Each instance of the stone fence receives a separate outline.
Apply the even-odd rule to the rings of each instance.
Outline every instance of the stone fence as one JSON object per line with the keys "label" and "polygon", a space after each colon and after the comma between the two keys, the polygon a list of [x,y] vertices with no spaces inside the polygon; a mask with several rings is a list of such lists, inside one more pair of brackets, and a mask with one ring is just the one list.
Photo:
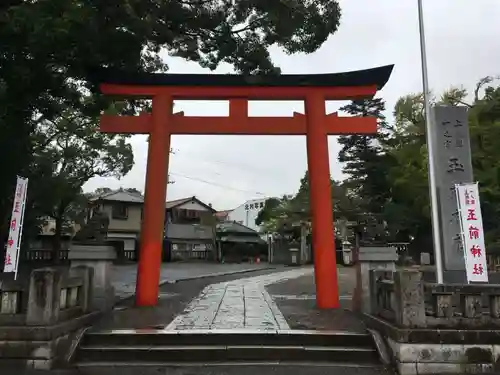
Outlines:
{"label": "stone fence", "polygon": [[[72,342],[77,342],[81,333],[100,313],[93,309],[92,302],[94,271],[91,267],[83,266],[62,269],[50,268],[45,268],[33,270],[28,278],[17,280],[0,280],[0,367],[17,368],[33,368],[46,369],[50,368],[59,361],[64,362],[72,347]],[[11,275],[1,275],[5,278]]]}
{"label": "stone fence", "polygon": [[372,290],[371,310],[373,315],[377,315],[402,327],[427,328],[471,328],[475,329],[496,327],[500,329],[500,285],[456,284],[440,285],[433,283],[423,282],[421,272],[417,270],[403,270],[395,272],[389,272],[373,270],[370,274]]}
{"label": "stone fence", "polygon": [[359,252],[359,273],[362,316],[367,327],[374,336],[383,362],[392,364],[400,375],[448,373],[454,374],[469,373],[500,373],[500,285],[491,284],[448,284],[438,285],[429,270],[411,268],[397,269],[395,264],[398,258],[396,250],[390,247],[360,247]]}
{"label": "stone fence", "polygon": [[1,281],[0,288],[2,297],[0,304],[0,326],[28,326],[49,325],[76,317],[85,313],[89,312],[92,275],[92,269],[82,266],[63,271],[49,268],[33,270],[28,281]]}

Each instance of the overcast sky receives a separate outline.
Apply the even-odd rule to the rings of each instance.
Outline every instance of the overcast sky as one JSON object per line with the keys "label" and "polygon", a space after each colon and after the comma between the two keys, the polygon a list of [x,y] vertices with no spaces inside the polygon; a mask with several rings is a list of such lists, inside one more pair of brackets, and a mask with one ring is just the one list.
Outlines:
{"label": "overcast sky", "polygon": [[[212,203],[216,209],[231,209],[249,199],[295,193],[307,167],[305,138],[300,136],[173,136],[171,145],[175,152],[170,159],[170,179],[176,182],[168,186],[167,199],[171,200],[195,195],[206,203]],[[395,63],[395,69],[387,86],[377,95],[386,99],[389,117],[396,100],[402,95],[421,91],[421,75],[417,7],[417,0],[340,0],[343,15],[339,30],[315,54],[286,56],[280,49],[272,48],[272,57],[283,73],[329,73],[370,68]],[[424,0],[428,62],[431,90],[439,92],[453,85],[462,85],[470,89],[480,77],[500,74],[500,0]],[[89,181],[84,190],[89,191],[102,186],[114,188],[133,187],[143,191],[146,167],[147,145],[145,136],[133,136],[130,141],[134,148],[135,165],[131,172],[121,180],[98,178]],[[176,102],[175,109],[190,115],[218,116],[228,114],[228,102]],[[295,111],[303,111],[303,104],[299,102],[251,102],[250,115],[286,116]],[[196,64],[166,57],[172,73],[203,73],[207,72]],[[339,147],[334,136],[329,138],[331,174],[336,179],[342,178],[341,167],[337,161]],[[327,110],[332,113],[345,102],[327,102]],[[232,67],[225,66],[218,69],[216,73],[229,73]]]}

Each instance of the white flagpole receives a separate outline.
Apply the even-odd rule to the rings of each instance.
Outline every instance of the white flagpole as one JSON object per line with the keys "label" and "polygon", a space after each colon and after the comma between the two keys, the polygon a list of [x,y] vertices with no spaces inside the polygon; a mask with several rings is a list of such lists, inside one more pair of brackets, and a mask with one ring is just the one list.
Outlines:
{"label": "white flagpole", "polygon": [[439,218],[436,180],[434,154],[435,141],[434,137],[435,133],[430,130],[433,124],[431,112],[430,93],[429,89],[427,63],[426,48],[424,26],[422,0],[418,0],[418,6],[419,28],[420,40],[422,75],[425,111],[426,133],[428,156],[428,164],[429,184],[431,207],[432,230],[437,283],[442,285],[443,281],[443,271],[442,252],[440,235],[441,231]]}

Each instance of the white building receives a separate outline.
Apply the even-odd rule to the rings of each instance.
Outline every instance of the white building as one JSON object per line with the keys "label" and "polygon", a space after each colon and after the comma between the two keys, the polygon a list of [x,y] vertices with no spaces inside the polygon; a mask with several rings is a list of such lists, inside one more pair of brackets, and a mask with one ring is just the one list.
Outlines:
{"label": "white building", "polygon": [[260,227],[255,224],[256,219],[260,210],[264,207],[265,201],[269,198],[263,198],[261,199],[256,199],[247,201],[230,212],[229,213],[227,219],[231,221],[234,221],[256,231],[260,231]]}

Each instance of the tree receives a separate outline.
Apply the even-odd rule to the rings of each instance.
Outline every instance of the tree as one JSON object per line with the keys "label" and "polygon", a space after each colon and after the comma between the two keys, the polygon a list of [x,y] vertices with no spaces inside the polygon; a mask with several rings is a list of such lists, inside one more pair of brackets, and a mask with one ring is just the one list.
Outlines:
{"label": "tree", "polygon": [[238,72],[246,74],[279,73],[279,69],[272,63],[268,48],[275,44],[289,53],[311,53],[318,49],[339,26],[340,10],[337,0],[320,0],[303,2],[292,0],[242,1],[218,0],[132,0],[125,2],[92,0],[86,1],[74,0],[31,1],[10,0],[0,5],[0,32],[3,42],[0,57],[0,160],[11,160],[3,169],[3,177],[0,182],[0,229],[8,214],[16,174],[26,174],[32,161],[33,147],[30,136],[40,123],[57,119],[67,106],[95,115],[108,105],[103,98],[83,107],[81,97],[87,93],[84,87],[96,90],[89,74],[94,67],[118,68],[130,72],[144,71],[153,72],[167,69],[167,63],[161,60],[159,53],[163,48],[171,55],[195,62],[212,70],[222,63],[229,63]]}
{"label": "tree", "polygon": [[[344,172],[349,176],[343,183],[332,182],[332,192],[335,218],[350,221],[365,221],[369,226],[371,217],[384,222],[384,228],[378,227],[371,238],[410,243],[410,253],[416,257],[421,251],[431,251],[432,247],[428,176],[428,158],[426,144],[423,94],[419,93],[402,96],[394,107],[394,121],[389,124],[382,115],[383,103],[380,99],[354,102],[343,109],[354,115],[376,115],[383,134],[375,137],[356,136],[342,137],[340,141],[343,147],[338,159],[345,162]],[[439,99],[433,99],[433,103],[464,106],[469,107],[469,121],[474,179],[479,182],[487,251],[500,251],[500,155],[500,86],[494,86],[491,76],[478,81],[470,101],[467,89],[453,88],[443,93]],[[277,199],[269,202],[259,214],[258,219],[271,228],[279,228],[282,223],[309,219],[309,182],[307,172],[302,179],[297,194],[291,199]]]}
{"label": "tree", "polygon": [[95,190],[93,194],[98,196],[101,195],[109,193],[113,191],[111,188],[107,187],[100,187],[96,189]]}
{"label": "tree", "polygon": [[126,188],[125,191],[126,191],[133,194],[140,196],[142,196],[142,192],[135,188]]}
{"label": "tree", "polygon": [[375,223],[382,220],[382,213],[390,191],[386,177],[387,172],[390,165],[390,155],[383,153],[383,145],[387,142],[388,132],[388,125],[384,116],[385,106],[384,100],[380,98],[363,100],[355,100],[340,109],[354,116],[369,116],[377,118],[378,126],[378,132],[373,135],[359,135],[339,136],[338,142],[343,146],[337,159],[344,164],[343,171],[348,177],[344,183],[349,189],[351,197],[356,197],[358,214],[356,221],[370,221]]}
{"label": "tree", "polygon": [[391,239],[396,241],[411,242],[413,247],[418,251],[431,246],[431,235],[427,159],[427,152],[425,138],[425,122],[423,112],[423,94],[412,94],[400,98],[395,105],[393,131],[391,138],[386,147],[387,154],[391,156],[391,164],[386,176],[390,194],[384,207],[384,219],[387,223]]}
{"label": "tree", "polygon": [[[133,167],[133,157],[131,145],[126,142],[126,136],[105,134],[98,131],[98,119],[94,117],[89,117],[72,108],[67,108],[56,120],[45,120],[38,125],[32,136],[34,148],[32,171],[37,188],[32,190],[35,204],[37,211],[55,220],[54,247],[55,252],[60,250],[61,236],[65,227],[74,223],[79,216],[83,215],[87,206],[87,198],[82,192],[83,185],[90,179],[97,176],[104,177],[115,177],[119,178],[127,173]],[[92,100],[89,96],[86,100]]]}
{"label": "tree", "polygon": [[[500,87],[489,86],[493,80],[490,76],[479,81],[474,91],[474,100],[472,104],[467,104],[470,108],[469,114],[472,160],[474,171],[474,177],[479,183],[481,198],[481,207],[487,247],[489,251],[500,251],[500,167],[498,161],[500,157]],[[464,95],[461,100],[466,105]]]}
{"label": "tree", "polygon": [[[390,195],[384,210],[384,218],[393,239],[410,242],[410,249],[415,256],[424,249],[432,249],[432,244],[427,164],[428,160],[425,138],[425,123],[423,113],[423,94],[411,94],[400,98],[396,104],[394,114],[395,119],[389,139],[384,146],[384,152],[392,157],[386,177],[390,187]],[[471,140],[472,162],[474,170],[474,179],[479,181],[486,243],[489,250],[499,250],[500,222],[498,218],[500,213],[500,169],[497,164],[500,156],[500,87],[491,87],[492,77],[485,77],[478,82],[473,92],[472,99],[468,101],[468,91],[463,88],[452,88],[441,95],[439,99],[434,101],[439,104],[466,106],[469,108],[469,128]]]}
{"label": "tree", "polygon": [[[309,182],[308,170],[301,179],[298,191],[291,199],[284,195],[281,199],[275,198],[271,198],[266,201],[264,207],[259,213],[256,219],[256,225],[264,225],[265,230],[271,232],[276,232],[284,229],[288,229],[300,223],[311,223],[310,199]],[[338,182],[331,180],[333,211],[332,215],[335,217],[341,217],[351,221],[354,212],[353,199],[348,196],[348,192],[345,186]]]}
{"label": "tree", "polygon": [[280,206],[281,202],[281,200],[277,198],[270,198],[265,201],[264,206],[259,212],[255,220],[255,224],[258,226],[268,222],[273,219],[276,215],[275,210]]}

